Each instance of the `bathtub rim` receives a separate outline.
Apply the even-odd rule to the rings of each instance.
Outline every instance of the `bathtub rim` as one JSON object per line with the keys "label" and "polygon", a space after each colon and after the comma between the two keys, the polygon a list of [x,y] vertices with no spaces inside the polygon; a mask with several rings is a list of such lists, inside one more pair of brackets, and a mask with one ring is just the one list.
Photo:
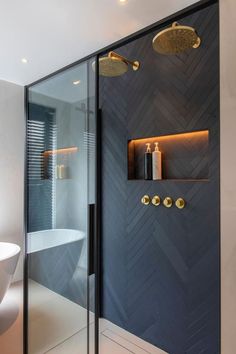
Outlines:
{"label": "bathtub rim", "polygon": [[[56,247],[65,246],[70,244],[74,242],[82,241],[86,239],[86,232],[82,231],[83,230],[69,229],[56,228],[54,229],[50,229],[35,231],[27,233],[27,255],[29,255],[37,252],[41,252]],[[58,243],[57,241],[56,243],[49,245],[51,246],[47,245],[47,247],[42,247],[42,245],[36,245],[39,246],[35,248],[35,244],[34,246],[32,245],[33,239],[41,236],[41,238],[44,233],[52,233],[54,237],[56,235],[58,231],[61,233],[67,232],[72,234],[70,235],[76,235],[78,236],[65,240],[65,239]],[[58,238],[59,242],[60,238]]]}
{"label": "bathtub rim", "polygon": [[11,251],[7,251],[7,254],[2,256],[0,254],[0,262],[13,258],[18,255],[21,251],[21,247],[15,243],[1,241],[0,244],[0,248],[1,246],[2,245],[7,246],[11,248]]}

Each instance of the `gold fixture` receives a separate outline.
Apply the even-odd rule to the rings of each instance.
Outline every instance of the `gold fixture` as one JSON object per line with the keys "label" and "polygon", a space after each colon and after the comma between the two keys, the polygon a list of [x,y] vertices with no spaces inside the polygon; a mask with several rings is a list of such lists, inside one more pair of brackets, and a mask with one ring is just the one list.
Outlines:
{"label": "gold fixture", "polygon": [[163,30],[156,35],[153,39],[153,49],[159,53],[164,54],[177,54],[191,48],[197,48],[201,45],[201,40],[198,36],[194,28],[188,26],[184,26],[180,25],[176,22],[174,22],[171,27]]}
{"label": "gold fixture", "polygon": [[155,195],[152,199],[152,204],[155,206],[159,206],[161,202],[161,198],[159,196]]}
{"label": "gold fixture", "polygon": [[186,204],[184,199],[182,198],[178,198],[175,203],[175,204],[178,209],[182,209],[185,207],[185,203]]}
{"label": "gold fixture", "polygon": [[[138,61],[131,61],[115,52],[112,51],[108,53],[108,56],[103,57],[99,59],[99,75],[105,76],[108,77],[114,77],[122,75],[128,71],[128,65],[131,65],[132,69],[135,71],[139,70],[140,64]],[[92,67],[93,65],[93,70],[95,67],[95,62],[93,62]]]}
{"label": "gold fixture", "polygon": [[148,195],[144,195],[141,200],[142,204],[147,205],[149,205],[151,200],[149,196]]}
{"label": "gold fixture", "polygon": [[173,203],[172,198],[168,197],[166,197],[163,201],[163,205],[168,208],[170,208],[171,207]]}

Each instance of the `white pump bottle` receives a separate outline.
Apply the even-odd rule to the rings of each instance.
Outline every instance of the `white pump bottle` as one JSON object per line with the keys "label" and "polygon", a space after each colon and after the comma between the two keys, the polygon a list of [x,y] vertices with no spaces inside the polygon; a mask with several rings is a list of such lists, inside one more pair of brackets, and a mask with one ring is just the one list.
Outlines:
{"label": "white pump bottle", "polygon": [[155,149],[152,153],[152,162],[153,180],[161,180],[162,178],[162,154],[160,151],[158,146],[158,142],[155,142]]}

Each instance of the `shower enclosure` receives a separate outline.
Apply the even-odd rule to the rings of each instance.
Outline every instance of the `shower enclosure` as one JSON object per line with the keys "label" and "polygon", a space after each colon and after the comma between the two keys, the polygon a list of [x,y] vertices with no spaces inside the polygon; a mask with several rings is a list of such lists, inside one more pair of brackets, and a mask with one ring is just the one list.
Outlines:
{"label": "shower enclosure", "polygon": [[[179,354],[220,353],[220,182],[219,167],[220,163],[219,76],[219,10],[217,0],[204,0],[27,87],[27,218],[25,284],[25,354],[130,354]],[[162,157],[162,178],[158,180],[146,175],[144,166],[146,146],[153,152],[155,145],[159,147]]]}
{"label": "shower enclosure", "polygon": [[26,352],[30,354],[43,353],[53,353],[67,339],[79,334],[74,344],[83,353],[94,353],[96,337],[95,332],[95,280],[94,267],[95,257],[94,252],[96,205],[96,118],[96,61],[94,57],[89,59],[29,88],[28,92],[27,127],[27,239],[27,322],[26,341],[25,346]]}

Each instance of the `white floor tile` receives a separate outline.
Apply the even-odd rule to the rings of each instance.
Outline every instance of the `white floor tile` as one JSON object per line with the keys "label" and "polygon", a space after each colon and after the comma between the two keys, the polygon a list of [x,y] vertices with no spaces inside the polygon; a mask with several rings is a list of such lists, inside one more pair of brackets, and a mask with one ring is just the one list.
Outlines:
{"label": "white floor tile", "polygon": [[169,354],[164,351],[134,335],[120,327],[105,319],[100,319],[99,325],[101,334],[103,334],[103,335],[131,351],[132,353],[139,354]]}
{"label": "white floor tile", "polygon": [[33,281],[30,281],[29,286],[29,354],[42,354],[54,347],[87,326],[87,310],[60,295]]}
{"label": "white floor tile", "polygon": [[79,332],[66,340],[62,343],[47,352],[47,354],[86,354],[87,352],[87,330],[85,329]]}
{"label": "white floor tile", "polygon": [[[59,345],[46,353],[49,354],[86,354],[87,352],[86,339],[87,341],[86,334],[86,330],[84,329]],[[100,337],[100,354],[131,354],[131,352],[110,339],[102,335]],[[90,347],[90,353],[92,354],[94,353],[93,348]]]}
{"label": "white floor tile", "polygon": [[[33,281],[30,281],[29,302],[29,322],[30,326],[29,337],[29,354],[87,354],[87,311],[83,308],[58,294]],[[22,286],[22,282],[13,284],[9,290],[0,307],[0,354],[22,354],[23,348],[23,324],[22,307],[23,301]],[[150,344],[110,322],[104,319],[100,319],[100,354],[168,354]],[[94,337],[91,334],[90,353],[93,354]],[[90,323],[90,333],[94,334],[94,324]]]}
{"label": "white floor tile", "polygon": [[23,286],[22,282],[18,282],[12,284],[8,290],[0,306],[0,354],[23,354]]}
{"label": "white floor tile", "polygon": [[[99,349],[100,350],[99,354],[168,354],[161,350],[128,332],[123,329],[104,319],[100,319],[100,333],[99,342],[100,346]],[[86,328],[78,333],[69,338],[59,345],[48,352],[48,354],[85,354],[87,349],[86,344]],[[92,332],[93,328],[91,324],[90,332]],[[91,350],[91,354],[93,354],[93,350]],[[92,340],[93,343],[93,337]]]}
{"label": "white floor tile", "polygon": [[100,354],[132,354],[136,352],[131,352],[126,348],[108,338],[102,335],[100,335]]}

